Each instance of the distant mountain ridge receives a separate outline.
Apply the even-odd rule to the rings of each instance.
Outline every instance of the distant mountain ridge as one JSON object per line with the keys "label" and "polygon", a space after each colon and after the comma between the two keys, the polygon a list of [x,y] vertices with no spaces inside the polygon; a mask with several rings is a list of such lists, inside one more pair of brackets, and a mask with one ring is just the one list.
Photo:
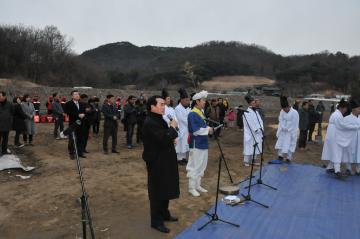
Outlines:
{"label": "distant mountain ridge", "polygon": [[106,71],[111,72],[112,76],[117,73],[121,73],[119,77],[113,77],[114,82],[126,82],[127,77],[133,77],[130,81],[135,82],[152,83],[164,80],[176,83],[184,80],[184,65],[188,62],[193,68],[194,73],[200,82],[220,75],[247,75],[258,74],[270,77],[275,77],[275,69],[280,67],[284,64],[283,57],[277,55],[263,47],[253,45],[249,45],[238,42],[230,42],[212,41],[192,47],[179,48],[175,47],[169,47],[147,46],[139,47],[127,42],[120,42],[103,45],[91,50],[86,51],[79,56]]}
{"label": "distant mountain ridge", "polygon": [[147,88],[158,89],[162,87],[197,87],[202,82],[211,80],[218,76],[254,76],[265,77],[275,81],[281,88],[290,88],[303,91],[303,93],[312,92],[318,88],[340,90],[345,93],[349,93],[356,86],[360,85],[360,56],[349,56],[340,52],[335,53],[325,52],[307,55],[289,56],[285,57],[275,53],[262,46],[237,42],[212,41],[203,43],[193,47],[175,47],[145,46],[139,47],[127,41],[106,44],[84,52],[80,55],[74,54],[71,48],[72,41],[62,34],[56,26],[47,26],[41,29],[19,25],[0,25],[0,78],[27,80],[37,84],[51,86],[70,86],[83,85],[104,88],[120,88],[126,85],[132,88],[142,89]]}

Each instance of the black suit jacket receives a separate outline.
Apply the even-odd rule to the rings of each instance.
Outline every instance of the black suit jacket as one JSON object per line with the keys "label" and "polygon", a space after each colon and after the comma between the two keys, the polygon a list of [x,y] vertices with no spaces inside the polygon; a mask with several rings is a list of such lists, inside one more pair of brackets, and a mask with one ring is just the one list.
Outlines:
{"label": "black suit jacket", "polygon": [[104,116],[104,127],[107,128],[115,127],[115,129],[118,125],[117,120],[114,120],[114,117],[117,117],[118,120],[118,111],[117,109],[114,105],[110,105],[106,103],[107,104],[103,104],[102,108],[102,112]]}
{"label": "black suit jacket", "polygon": [[73,124],[76,120],[80,120],[79,115],[81,113],[85,113],[85,108],[84,104],[83,104],[79,102],[79,110],[77,107],[75,103],[71,100],[71,101],[66,102],[65,107],[65,112],[69,117],[69,125]]}
{"label": "black suit jacket", "polygon": [[143,128],[143,146],[144,144],[143,158],[146,162],[148,174],[148,188],[149,198],[152,200],[168,200],[178,198],[180,193],[179,184],[179,177],[177,159],[174,142],[178,135],[177,131],[171,127],[169,128],[167,124],[159,114],[149,113],[145,120]]}

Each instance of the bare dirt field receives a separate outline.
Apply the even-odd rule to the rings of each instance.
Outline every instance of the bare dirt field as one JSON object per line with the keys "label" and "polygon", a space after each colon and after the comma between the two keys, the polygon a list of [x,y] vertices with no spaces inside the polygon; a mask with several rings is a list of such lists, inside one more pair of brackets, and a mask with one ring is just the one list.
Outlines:
{"label": "bare dirt field", "polygon": [[[102,129],[99,136],[92,136],[89,141],[87,158],[81,160],[84,172],[86,189],[90,196],[89,201],[97,238],[127,238],[131,239],[172,238],[190,225],[214,204],[216,185],[216,177],[218,157],[219,153],[215,141],[211,140],[208,165],[203,183],[209,191],[198,198],[190,197],[187,192],[187,180],[184,166],[179,166],[181,195],[179,199],[171,201],[170,209],[173,214],[179,217],[179,223],[166,223],[172,232],[166,236],[150,228],[149,207],[147,192],[147,176],[144,162],[141,157],[142,151],[142,145],[137,145],[133,150],[125,149],[125,134],[120,126],[118,137],[118,147],[120,154],[102,155]],[[54,140],[52,136],[53,124],[37,124],[38,133],[35,137],[35,146],[28,146],[14,151],[22,158],[25,165],[37,167],[34,171],[27,173],[17,170],[0,171],[0,238],[18,239],[81,238],[80,206],[75,199],[81,195],[79,180],[75,162],[68,158],[66,140]],[[242,165],[242,144],[243,136],[242,131],[236,128],[223,130],[221,140],[228,165],[235,181],[245,178],[250,170]],[[264,156],[266,161],[273,159],[277,156],[274,149],[277,118],[277,113],[270,113],[266,120],[267,143]],[[294,159],[295,163],[307,163],[321,165],[320,157],[322,146],[313,144],[308,146],[308,150],[304,152],[296,152]],[[230,185],[229,179],[224,169],[221,179],[221,185]],[[30,175],[30,179],[22,180],[15,174]],[[10,138],[10,143],[13,144],[13,134]]]}
{"label": "bare dirt field", "polygon": [[42,86],[35,83],[29,81],[21,80],[16,80],[0,78],[0,86],[10,86],[14,87],[29,88],[36,87],[40,87]]}
{"label": "bare dirt field", "polygon": [[203,82],[201,86],[209,90],[231,90],[237,88],[251,87],[259,85],[272,85],[276,82],[275,81],[265,77],[249,76],[223,76],[219,77],[215,77],[208,81]]}

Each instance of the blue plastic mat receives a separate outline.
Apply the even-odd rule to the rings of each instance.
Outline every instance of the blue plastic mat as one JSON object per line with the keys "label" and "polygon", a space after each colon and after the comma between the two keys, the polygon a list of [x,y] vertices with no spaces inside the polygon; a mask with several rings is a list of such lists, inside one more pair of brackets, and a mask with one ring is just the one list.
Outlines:
{"label": "blue plastic mat", "polygon": [[[323,168],[309,165],[285,164],[281,165],[269,165],[264,168],[263,182],[278,188],[277,192],[262,185],[257,185],[252,188],[251,195],[253,199],[270,206],[268,210],[252,202],[247,202],[243,205],[231,207],[219,201],[218,214],[221,219],[240,224],[239,228],[228,225],[218,221],[210,224],[201,231],[196,230],[208,221],[208,217],[204,216],[197,220],[194,224],[178,235],[175,239],[218,239],[222,238],[231,239],[325,239],[360,239],[360,176],[352,176],[343,181],[336,180],[333,175],[328,175]],[[247,190],[243,189],[248,183],[244,182],[240,193],[246,194]],[[214,208],[210,208],[209,213],[213,213]]]}

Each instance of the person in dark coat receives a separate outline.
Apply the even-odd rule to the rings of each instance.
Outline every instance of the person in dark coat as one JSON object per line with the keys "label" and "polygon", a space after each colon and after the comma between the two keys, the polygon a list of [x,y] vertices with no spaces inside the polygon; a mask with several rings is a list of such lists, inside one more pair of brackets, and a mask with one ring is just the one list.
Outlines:
{"label": "person in dark coat", "polygon": [[111,135],[112,138],[112,153],[119,153],[116,149],[117,145],[117,141],[118,121],[118,113],[117,109],[115,105],[115,100],[114,95],[111,95],[111,94],[106,96],[107,101],[102,107],[102,112],[104,116],[104,127],[103,146],[104,154],[108,154],[108,140]]}
{"label": "person in dark coat", "polygon": [[[225,106],[222,98],[218,98],[219,115],[219,120],[220,124],[222,124],[226,125],[226,123],[224,121],[227,109],[226,106]],[[217,130],[217,136],[220,136],[221,132],[221,128]]]}
{"label": "person in dark coat", "polygon": [[323,115],[326,110],[326,109],[322,101],[319,101],[319,102],[316,108],[316,111],[318,115],[318,120],[317,118],[318,124],[318,129],[320,130],[317,130],[321,133],[323,119]]}
{"label": "person in dark coat", "polygon": [[[69,117],[69,126],[73,125],[77,120],[80,120],[82,125],[85,117],[85,111],[84,104],[79,103],[80,96],[79,91],[75,90],[71,92],[72,100],[68,101],[65,105],[65,112]],[[76,141],[79,157],[86,158],[86,157],[83,153],[84,144],[84,140],[85,136],[83,135],[83,131],[80,127],[76,127],[75,131]],[[73,140],[71,136],[69,138],[68,149],[70,157],[70,159],[75,159],[75,152]]]}
{"label": "person in dark coat", "polygon": [[309,100],[308,104],[309,122],[309,123],[308,142],[313,142],[312,137],[313,133],[315,129],[315,126],[318,121],[318,116],[319,116],[315,109],[314,105],[313,104],[312,100]]}
{"label": "person in dark coat", "polygon": [[12,128],[15,132],[14,145],[19,148],[24,146],[24,144],[21,144],[20,141],[20,134],[24,134],[26,131],[25,119],[27,119],[27,117],[25,113],[23,111],[21,105],[21,97],[18,96],[13,99],[14,114],[13,112],[13,123]]}
{"label": "person in dark coat", "polygon": [[128,99],[128,101],[124,108],[124,122],[126,125],[126,138],[127,146],[129,149],[133,148],[132,140],[135,126],[137,122],[137,110],[135,106],[136,98],[135,96],[130,95]]}
{"label": "person in dark coat", "polygon": [[59,128],[61,133],[64,129],[64,116],[65,114],[63,109],[60,103],[60,98],[58,94],[59,93],[54,93],[53,96],[52,110],[55,123],[54,124],[54,130],[53,134],[55,139],[60,139],[59,134]]}
{"label": "person in dark coat", "polygon": [[99,106],[100,99],[97,97],[93,97],[93,98],[90,104],[94,110],[94,114],[92,126],[93,130],[93,133],[97,135],[99,134],[99,130],[101,117],[101,113],[100,104]]}
{"label": "person in dark coat", "polygon": [[294,105],[293,104],[293,109],[296,109],[294,110],[299,111],[300,104],[300,100],[296,99]]}
{"label": "person in dark coat", "polygon": [[147,104],[148,115],[145,120],[143,128],[143,146],[144,144],[143,158],[146,164],[148,175],[148,191],[150,203],[151,219],[151,227],[168,234],[171,231],[164,225],[164,221],[179,221],[176,217],[171,216],[168,208],[169,206],[169,200],[178,198],[180,193],[179,184],[179,175],[178,170],[177,157],[174,144],[178,134],[176,130],[177,124],[175,120],[170,121],[170,128],[168,125],[163,119],[163,115],[165,112],[165,103],[161,96],[153,96],[148,99]]}
{"label": "person in dark coat", "polygon": [[0,140],[2,145],[1,148],[1,153],[3,154],[7,154],[9,153],[8,148],[8,138],[9,132],[12,126],[13,116],[13,105],[9,102],[7,100],[5,91],[1,91],[0,94]]}
{"label": "person in dark coat", "polygon": [[299,149],[301,150],[305,150],[307,137],[308,132],[310,123],[309,122],[309,113],[308,111],[309,103],[305,101],[305,102],[302,103],[302,108],[298,110],[299,116],[299,128],[300,132],[299,139]]}
{"label": "person in dark coat", "polygon": [[137,126],[136,141],[137,143],[141,143],[142,141],[142,130],[143,126],[146,116],[146,102],[143,96],[139,96],[141,97],[135,102],[137,113]]}
{"label": "person in dark coat", "polygon": [[243,116],[244,112],[243,105],[239,105],[237,109],[237,127],[238,125],[239,129],[243,129],[244,125],[243,124]]}
{"label": "person in dark coat", "polygon": [[85,110],[85,116],[82,120],[81,128],[83,132],[83,134],[82,132],[84,138],[83,151],[85,153],[89,153],[86,149],[90,131],[90,127],[91,127],[94,115],[94,110],[88,102],[88,96],[85,94],[81,94],[80,97],[80,104],[82,104]]}

